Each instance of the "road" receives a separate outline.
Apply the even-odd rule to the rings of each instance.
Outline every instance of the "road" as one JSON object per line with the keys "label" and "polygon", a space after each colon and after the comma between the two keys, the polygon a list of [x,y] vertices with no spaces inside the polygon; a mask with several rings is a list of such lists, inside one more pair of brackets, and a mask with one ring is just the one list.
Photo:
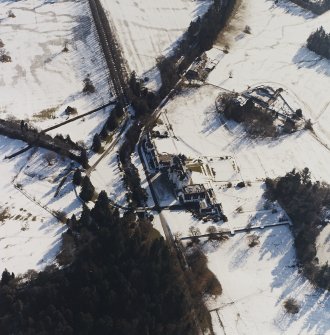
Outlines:
{"label": "road", "polygon": [[45,133],[58,128],[62,126],[75,121],[79,119],[97,112],[109,106],[116,104],[116,101],[110,101],[110,102],[97,108],[69,119],[65,121],[50,127],[45,129],[41,131],[41,133]]}
{"label": "road", "polygon": [[119,44],[111,28],[111,19],[110,15],[107,16],[99,0],[89,0],[91,11],[100,41],[101,46],[107,63],[110,74],[112,90],[116,95],[119,102],[120,101],[124,107],[128,105],[128,100],[126,96],[126,75],[127,71],[125,68],[125,63],[120,50]]}

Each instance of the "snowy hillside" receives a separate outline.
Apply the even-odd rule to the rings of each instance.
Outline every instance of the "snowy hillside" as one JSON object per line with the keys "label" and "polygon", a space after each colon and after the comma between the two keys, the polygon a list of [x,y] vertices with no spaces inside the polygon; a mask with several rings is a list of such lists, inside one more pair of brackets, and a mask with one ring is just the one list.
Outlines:
{"label": "snowy hillside", "polygon": [[[211,0],[146,0],[142,1],[124,0],[119,1],[109,0],[103,0],[101,1],[108,14],[109,20],[117,32],[118,36],[123,48],[125,58],[126,58],[130,71],[135,71],[138,75],[151,77],[155,75],[154,71],[150,72],[155,66],[157,57],[170,53],[175,44],[189,26],[190,22],[203,15],[207,10]],[[157,86],[152,87],[157,89]]]}
{"label": "snowy hillside", "polygon": [[[0,63],[0,118],[14,117],[18,119],[25,119],[43,129],[49,126],[65,120],[69,117],[64,111],[68,105],[76,108],[79,115],[107,103],[111,98],[108,73],[92,19],[87,1],[59,1],[53,2],[40,0],[8,1],[1,0],[0,5],[1,39],[4,44],[3,48],[10,56],[12,61],[8,63]],[[96,93],[90,94],[82,93],[84,85],[83,80],[89,76],[96,89]],[[97,122],[102,122],[105,118],[100,110]],[[83,137],[76,134],[76,138],[83,140],[87,134]],[[63,135],[71,133],[67,128]],[[7,15],[11,10],[13,17]]]}

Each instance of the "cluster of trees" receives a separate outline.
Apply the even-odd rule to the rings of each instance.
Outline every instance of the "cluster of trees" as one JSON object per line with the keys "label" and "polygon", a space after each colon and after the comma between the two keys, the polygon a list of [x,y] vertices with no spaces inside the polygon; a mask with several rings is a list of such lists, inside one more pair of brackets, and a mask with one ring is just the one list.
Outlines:
{"label": "cluster of trees", "polygon": [[139,176],[138,169],[131,163],[127,163],[129,164],[125,164],[124,171],[124,183],[126,187],[129,191],[127,194],[127,200],[132,207],[141,207],[145,206],[147,201],[148,197],[147,193],[145,189],[141,187],[141,180]]}
{"label": "cluster of trees", "polygon": [[142,124],[137,120],[126,133],[124,142],[120,148],[119,153],[119,158],[124,174],[124,183],[128,190],[128,200],[133,207],[143,207],[146,202],[148,197],[147,193],[145,189],[141,187],[141,182],[137,168],[132,163],[131,158],[131,154],[134,152],[136,144],[137,144],[141,133],[142,128]]}
{"label": "cluster of trees", "polygon": [[84,176],[81,181],[81,191],[79,195],[81,199],[87,202],[93,199],[95,193],[95,189],[90,180],[88,176]]}
{"label": "cluster of trees", "polygon": [[84,168],[88,167],[88,158],[87,153],[83,146],[71,140],[70,136],[63,137],[63,135],[59,134],[53,137],[48,134],[41,131],[41,132],[27,124],[26,122],[13,119],[14,120],[6,120],[0,119],[0,134],[6,136],[10,138],[17,139],[21,140],[32,146],[36,145],[57,153],[62,156],[67,157],[81,164]]}
{"label": "cluster of trees", "polygon": [[137,117],[140,117],[146,115],[151,114],[156,107],[160,101],[159,97],[154,93],[150,91],[144,86],[144,82],[141,78],[137,78],[134,70],[131,74],[129,82],[130,91],[130,95],[131,101]]}
{"label": "cluster of trees", "polygon": [[330,0],[321,0],[317,1],[311,0],[290,0],[293,2],[302,7],[312,11],[313,12],[317,14],[322,14],[330,9]]}
{"label": "cluster of trees", "polygon": [[245,104],[241,105],[239,101],[233,96],[230,94],[222,96],[222,107],[219,112],[223,113],[226,118],[230,120],[233,120],[239,123],[243,123],[246,130],[249,135],[253,137],[275,137],[277,134],[277,129],[274,124],[274,120],[272,116],[268,111],[261,107],[255,104],[252,99],[247,100]]}
{"label": "cluster of trees", "polygon": [[158,59],[157,64],[161,74],[162,82],[162,86],[160,90],[160,96],[163,98],[168,94],[178,80],[180,76],[191,62],[203,52],[211,48],[220,31],[224,26],[232,11],[235,5],[235,1],[226,1],[214,0],[212,4],[204,15],[196,20],[191,22],[189,27],[186,33],[181,40],[173,55],[166,57],[162,57]]}
{"label": "cluster of trees", "polygon": [[127,99],[126,95],[127,87],[127,75],[125,65],[126,63],[122,53],[115,35],[110,26],[109,22],[109,18],[105,12],[100,0],[88,0],[92,14],[94,18],[94,22],[100,39],[100,43],[110,72],[110,76],[114,85],[114,89],[116,93],[117,99],[124,107]]}
{"label": "cluster of trees", "polygon": [[110,133],[114,131],[118,128],[120,121],[124,114],[124,109],[121,103],[119,102],[118,102],[110,113],[100,133],[96,133],[93,138],[92,146],[92,150],[95,152],[100,152],[100,151],[102,147],[102,141],[104,141],[108,139],[109,133]]}
{"label": "cluster of trees", "polygon": [[130,91],[130,97],[133,105],[138,115],[150,114],[159,103],[173,88],[180,78],[180,76],[193,60],[203,52],[211,48],[220,30],[225,24],[235,4],[235,1],[226,1],[214,0],[208,11],[203,17],[199,17],[196,21],[192,21],[188,29],[179,43],[171,55],[167,57],[162,56],[157,59],[157,66],[160,72],[162,81],[162,85],[159,91],[155,94],[144,87],[142,80],[136,78],[135,73],[132,73],[129,83]]}
{"label": "cluster of trees", "polygon": [[83,177],[80,169],[76,169],[73,175],[73,183],[77,186],[81,186],[81,190],[79,195],[82,200],[86,202],[92,200],[95,194],[95,189],[88,176],[87,175]]}
{"label": "cluster of trees", "polygon": [[323,213],[324,208],[329,208],[330,204],[330,186],[326,184],[318,182],[312,183],[309,169],[305,168],[304,170],[300,171],[293,170],[284,176],[274,180],[270,179],[266,179],[267,191],[267,195],[272,201],[278,200],[292,220],[297,256],[303,266],[305,275],[314,283],[323,288],[330,289],[330,269],[328,265],[319,266],[316,256],[316,239],[320,231],[319,226],[326,225]]}
{"label": "cluster of trees", "polygon": [[329,59],[330,59],[330,33],[326,33],[323,27],[322,26],[319,28],[308,37],[307,43],[307,47],[312,51],[320,55]]}
{"label": "cluster of trees", "polygon": [[84,85],[83,90],[84,93],[89,93],[87,94],[94,93],[96,91],[95,87],[92,81],[89,77],[86,77],[83,81]]}
{"label": "cluster of trees", "polygon": [[78,334],[155,335],[198,334],[193,308],[197,303],[190,295],[186,279],[187,274],[182,271],[175,257],[170,253],[164,240],[147,219],[137,219],[133,213],[126,213],[123,217],[119,217],[118,211],[110,208],[106,192],[101,192],[93,210],[85,208],[80,220],[74,216],[67,222],[70,228],[65,234],[66,247],[75,250],[71,264],[59,269],[53,266],[40,273],[31,271],[23,277],[16,277],[7,271],[3,272],[0,284],[0,327],[2,335],[13,334],[33,335],[38,334]]}

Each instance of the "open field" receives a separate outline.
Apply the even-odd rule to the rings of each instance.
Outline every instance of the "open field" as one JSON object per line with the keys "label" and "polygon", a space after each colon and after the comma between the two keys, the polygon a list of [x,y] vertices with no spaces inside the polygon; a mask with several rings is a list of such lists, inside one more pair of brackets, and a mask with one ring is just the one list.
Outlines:
{"label": "open field", "polygon": [[[241,126],[232,122],[222,123],[215,109],[215,99],[222,90],[210,85],[206,85],[199,88],[185,89],[174,99],[170,100],[166,106],[167,116],[172,127],[175,138],[173,138],[175,145],[168,146],[168,152],[177,153],[183,153],[189,157],[197,158],[201,156],[213,157],[218,156],[233,156],[239,170],[239,175],[235,176],[234,180],[259,181],[267,177],[276,177],[284,174],[294,168],[302,169],[308,166],[316,180],[330,181],[330,172],[328,168],[330,161],[330,151],[319,142],[311,132],[304,130],[274,139],[253,140],[246,136]],[[216,175],[217,180],[223,181],[220,166]],[[227,169],[223,172],[225,179],[228,174]]]}
{"label": "open field", "polygon": [[[259,238],[259,244],[251,249],[248,245],[248,234],[238,234],[217,246],[209,244],[203,247],[208,257],[210,270],[214,272],[222,284],[223,294],[215,301],[211,299],[209,309],[218,309],[218,314],[225,328],[221,327],[216,311],[211,312],[215,333],[219,335],[226,334],[309,334],[320,334],[324,335],[330,333],[330,294],[313,288],[306,279],[301,276],[296,265],[295,253],[293,245],[293,240],[290,230],[286,227],[274,227],[255,233]],[[286,299],[291,297],[295,298],[300,306],[299,313],[293,315],[286,313],[283,304]]]}
{"label": "open field", "polygon": [[[239,92],[244,90],[251,86],[269,83],[289,90],[291,94],[296,96],[300,102],[304,118],[313,120],[315,132],[322,140],[330,145],[330,133],[327,126],[330,120],[330,99],[323,89],[329,85],[330,67],[330,61],[306,49],[306,42],[309,35],[322,25],[326,31],[330,31],[330,11],[318,16],[295,5],[289,1],[279,0],[276,5],[274,1],[256,0],[242,0],[240,8],[230,23],[230,29],[222,35],[222,40],[217,43],[219,47],[229,46],[229,53],[224,56],[208,78],[208,82],[215,84],[227,89]],[[247,35],[243,32],[245,26],[249,26],[251,33]],[[230,79],[228,73],[233,74]]]}
{"label": "open field", "polygon": [[[5,49],[13,60],[9,63],[0,63],[0,118],[12,117],[28,120],[36,126],[43,129],[66,120],[69,116],[64,112],[68,105],[77,108],[78,115],[103,105],[111,100],[111,94],[109,86],[109,76],[89,9],[87,1],[62,1],[52,2],[44,0],[7,1],[1,0],[0,5],[0,19],[2,32],[1,37]],[[71,134],[74,139],[85,140],[91,136],[86,130],[79,132],[84,127],[71,126],[63,129],[63,135]],[[89,76],[96,89],[95,93],[87,94],[82,92],[84,85],[83,80]],[[86,122],[91,120],[90,132],[96,127],[96,123],[102,122],[105,118],[100,110],[97,115],[86,118]],[[8,17],[9,10],[13,12],[16,17]],[[56,133],[62,133],[62,129],[58,128]],[[65,45],[69,51],[64,52]]]}
{"label": "open field", "polygon": [[[42,270],[45,266],[52,263],[61,245],[61,235],[67,228],[53,216],[53,212],[64,212],[69,216],[80,211],[80,205],[73,191],[69,177],[56,198],[54,196],[61,180],[70,166],[69,162],[45,150],[39,149],[35,151],[31,149],[22,155],[9,161],[3,158],[25,145],[21,142],[12,140],[5,137],[1,137],[0,155],[1,159],[0,169],[1,175],[6,177],[1,179],[1,185],[0,244],[0,272],[5,268],[18,274],[30,269]],[[50,166],[48,161],[51,157],[52,162]]]}
{"label": "open field", "polygon": [[[126,0],[119,1],[111,0],[101,0],[102,4],[108,12],[109,18],[116,30],[123,49],[124,55],[127,61],[130,71],[135,71],[140,76],[147,76],[154,79],[158,77],[158,71],[155,72],[156,58],[160,56],[169,54],[178,40],[189,26],[190,22],[203,14],[207,11],[210,1],[174,0],[159,0],[155,1],[151,0],[140,1]],[[152,85],[152,88],[158,88],[159,82]]]}

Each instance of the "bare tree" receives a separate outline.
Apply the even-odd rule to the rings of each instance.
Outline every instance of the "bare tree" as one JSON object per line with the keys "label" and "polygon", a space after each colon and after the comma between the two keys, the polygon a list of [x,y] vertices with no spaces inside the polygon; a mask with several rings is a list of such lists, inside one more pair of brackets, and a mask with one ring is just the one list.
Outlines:
{"label": "bare tree", "polygon": [[300,307],[297,301],[293,298],[287,298],[284,303],[284,307],[287,313],[293,314],[297,314],[299,312],[300,308]]}
{"label": "bare tree", "polygon": [[56,161],[56,154],[53,152],[47,152],[44,156],[45,159],[49,166],[52,166]]}
{"label": "bare tree", "polygon": [[5,49],[0,49],[0,62],[4,63],[11,62],[11,58]]}

